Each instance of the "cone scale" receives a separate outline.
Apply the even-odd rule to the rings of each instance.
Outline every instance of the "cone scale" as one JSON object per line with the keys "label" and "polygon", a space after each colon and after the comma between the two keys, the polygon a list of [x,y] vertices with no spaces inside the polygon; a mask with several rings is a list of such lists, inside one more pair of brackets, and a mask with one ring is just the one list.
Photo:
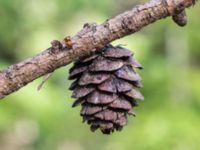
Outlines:
{"label": "cone scale", "polygon": [[137,74],[136,69],[140,69],[143,67],[132,57],[133,55],[130,50],[117,46],[107,45],[102,49],[96,51],[93,55],[86,58],[82,58],[76,61],[72,67],[69,72],[69,80],[75,80],[70,87],[73,92],[72,97],[76,99],[72,106],[75,107],[81,105],[82,108],[80,114],[83,118],[83,121],[88,123],[90,126],[92,131],[99,129],[105,134],[109,134],[115,131],[119,131],[127,124],[127,120],[129,115],[135,115],[133,109],[137,104],[136,100],[142,100],[144,99],[142,95],[139,90],[141,86],[140,82],[142,78]]}

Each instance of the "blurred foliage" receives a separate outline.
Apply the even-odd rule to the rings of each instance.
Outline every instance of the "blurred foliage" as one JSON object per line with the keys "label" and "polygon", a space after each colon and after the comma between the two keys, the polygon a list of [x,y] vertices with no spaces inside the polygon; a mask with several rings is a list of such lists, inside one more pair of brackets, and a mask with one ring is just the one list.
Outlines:
{"label": "blurred foliage", "polygon": [[[108,136],[103,135],[99,132],[91,133],[88,126],[82,123],[79,114],[79,108],[72,109],[71,105],[73,101],[70,97],[71,93],[68,89],[70,83],[67,79],[69,65],[57,70],[40,92],[36,90],[42,79],[38,79],[17,92],[5,98],[0,104],[0,149],[5,150],[106,150],[114,149],[119,150],[196,150],[200,149],[200,132],[199,128],[200,124],[200,71],[199,67],[200,63],[200,36],[199,31],[200,21],[198,18],[200,10],[200,5],[198,4],[193,8],[187,10],[189,23],[186,27],[182,28],[177,26],[168,18],[155,23],[147,27],[141,31],[125,38],[115,41],[114,44],[124,44],[135,52],[136,57],[144,65],[144,70],[140,72],[143,78],[143,87],[142,91],[145,96],[145,101],[141,103],[136,110],[137,118],[130,118],[128,125],[121,131]],[[95,22],[100,23],[108,18],[126,10],[137,4],[141,3],[141,1],[124,0],[45,0],[31,0],[27,1],[21,0],[0,0],[0,69],[4,69],[11,64],[32,56],[40,52],[50,46],[50,41],[57,39],[62,39],[67,35],[73,35],[82,28],[83,24],[87,22]]]}

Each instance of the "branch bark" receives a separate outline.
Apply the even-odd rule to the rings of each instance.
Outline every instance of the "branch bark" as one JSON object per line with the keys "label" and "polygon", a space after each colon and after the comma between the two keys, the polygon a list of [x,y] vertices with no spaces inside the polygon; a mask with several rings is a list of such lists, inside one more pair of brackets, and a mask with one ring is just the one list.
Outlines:
{"label": "branch bark", "polygon": [[142,5],[139,5],[130,10],[123,13],[111,19],[107,20],[101,25],[91,24],[85,24],[82,30],[72,37],[65,38],[62,44],[58,41],[53,41],[52,46],[43,52],[33,57],[11,66],[4,70],[0,71],[0,99],[16,91],[27,84],[41,76],[42,76],[70,63],[79,57],[89,55],[97,49],[103,47],[107,44],[115,40],[131,34],[138,31],[145,26],[154,22],[160,19],[180,13],[185,9],[195,4],[195,0],[153,0]]}

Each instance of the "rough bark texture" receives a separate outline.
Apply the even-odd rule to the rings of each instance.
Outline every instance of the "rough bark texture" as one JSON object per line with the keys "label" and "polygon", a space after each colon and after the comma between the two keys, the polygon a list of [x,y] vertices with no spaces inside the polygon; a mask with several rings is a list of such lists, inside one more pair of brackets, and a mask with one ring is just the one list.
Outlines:
{"label": "rough bark texture", "polygon": [[88,55],[97,48],[102,48],[107,44],[115,40],[131,34],[138,31],[143,27],[160,19],[177,14],[181,13],[184,9],[191,6],[195,4],[195,0],[153,0],[143,5],[139,5],[134,8],[119,15],[113,18],[108,20],[101,25],[91,24],[85,24],[82,30],[72,37],[65,38],[63,44],[53,40],[52,47],[37,55],[32,58],[23,61],[17,64],[15,64],[4,70],[0,71],[0,99],[13,92],[16,91],[27,84],[41,76],[53,71],[58,68],[68,64],[74,60],[79,57]]}

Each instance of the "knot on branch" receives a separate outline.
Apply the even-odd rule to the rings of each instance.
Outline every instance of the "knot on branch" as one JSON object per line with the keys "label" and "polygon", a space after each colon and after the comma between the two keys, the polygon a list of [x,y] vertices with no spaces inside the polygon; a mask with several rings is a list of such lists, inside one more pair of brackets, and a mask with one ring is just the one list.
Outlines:
{"label": "knot on branch", "polygon": [[63,49],[63,46],[61,42],[57,40],[53,40],[51,43],[52,47],[51,48],[51,53],[56,53]]}
{"label": "knot on branch", "polygon": [[176,10],[175,8],[174,13],[172,16],[172,20],[178,25],[182,27],[186,25],[187,23],[187,17],[184,4],[183,2],[179,4],[177,8],[176,6]]}
{"label": "knot on branch", "polygon": [[128,32],[133,32],[140,29],[142,27],[138,26],[137,19],[138,18],[132,18],[128,16],[126,16],[122,18],[122,20],[121,24],[122,28]]}
{"label": "knot on branch", "polygon": [[186,12],[184,9],[181,13],[173,15],[172,18],[174,22],[178,25],[182,27],[186,25],[187,23],[187,17]]}
{"label": "knot on branch", "polygon": [[83,25],[83,29],[76,34],[79,38],[83,38],[81,37],[83,36],[87,33],[91,31],[94,32],[95,32],[97,27],[97,23],[93,22],[91,23],[86,23]]}

